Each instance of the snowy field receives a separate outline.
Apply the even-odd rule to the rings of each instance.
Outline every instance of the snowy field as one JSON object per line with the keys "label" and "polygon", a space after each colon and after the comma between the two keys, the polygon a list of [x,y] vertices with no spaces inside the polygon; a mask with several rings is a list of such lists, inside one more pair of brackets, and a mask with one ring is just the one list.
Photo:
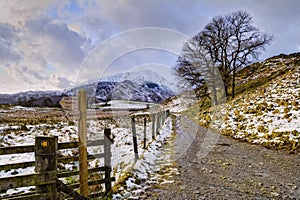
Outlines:
{"label": "snowy field", "polygon": [[[134,157],[131,119],[127,117],[113,117],[115,118],[104,120],[88,120],[88,128],[87,132],[88,141],[90,140],[103,139],[104,128],[111,128],[112,137],[115,138],[111,148],[112,152],[112,177],[116,177],[116,182],[134,167],[135,161]],[[0,143],[2,147],[28,145],[33,145],[35,141],[35,136],[58,136],[58,142],[69,142],[78,140],[77,129],[77,124],[72,123],[64,121],[66,122],[52,123],[40,123],[32,125],[24,123],[7,124],[4,123],[0,124]],[[148,150],[143,150],[143,133],[144,129],[143,122],[143,118],[136,118],[136,126],[138,146],[139,155],[144,159],[151,164],[155,157],[163,140],[170,136],[172,123],[170,118],[167,119],[156,141],[152,142],[152,123],[148,117],[146,126],[147,138],[147,144]],[[26,154],[0,155],[1,165],[15,163],[34,161],[34,153],[24,153]],[[34,167],[29,167],[22,169],[15,169],[7,171],[0,171],[0,177],[9,177],[15,175],[22,175],[34,173]],[[74,162],[70,164],[60,164],[59,167],[61,171],[79,169],[79,162]],[[0,197],[5,195],[22,192],[29,192],[30,190],[34,190],[34,187],[25,187],[27,188],[13,189],[9,190],[4,193],[0,194]],[[89,162],[89,168],[104,166],[104,158],[98,158]],[[103,146],[97,147],[88,147],[89,154],[97,154],[104,152]],[[59,153],[65,156],[73,156],[78,154],[78,150],[64,150]],[[78,180],[78,176],[73,176],[72,180],[68,179],[62,180],[67,183],[71,181]],[[34,108],[15,107],[10,109],[24,110]],[[138,108],[145,107],[145,105],[139,104]],[[123,105],[125,104],[120,102],[116,105]],[[1,110],[1,112],[7,112],[5,110]]]}

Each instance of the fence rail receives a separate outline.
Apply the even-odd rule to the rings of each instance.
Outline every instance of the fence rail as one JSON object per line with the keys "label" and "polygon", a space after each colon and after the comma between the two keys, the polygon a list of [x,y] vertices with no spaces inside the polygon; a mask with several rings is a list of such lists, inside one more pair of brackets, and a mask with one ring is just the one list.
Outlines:
{"label": "fence rail", "polygon": [[35,165],[35,161],[31,161],[27,162],[19,163],[14,163],[10,164],[0,165],[0,171],[7,171],[13,169],[23,168],[30,167]]}
{"label": "fence rail", "polygon": [[46,199],[51,199],[52,195],[52,193],[40,193],[42,194],[33,193],[31,194],[29,193],[25,195],[21,195],[14,197],[5,197],[1,200],[39,200],[43,199],[48,200]]}
{"label": "fence rail", "polygon": [[14,188],[25,187],[32,186],[43,185],[48,184],[56,182],[52,180],[49,181],[49,177],[55,178],[56,177],[56,173],[54,172],[46,172],[44,173],[38,173],[26,175],[21,175],[9,177],[1,178],[0,181],[0,191],[2,191]]}
{"label": "fence rail", "polygon": [[22,146],[6,147],[1,147],[0,150],[0,155],[15,154],[23,153],[27,153],[34,152],[34,145],[28,145],[26,146]]}

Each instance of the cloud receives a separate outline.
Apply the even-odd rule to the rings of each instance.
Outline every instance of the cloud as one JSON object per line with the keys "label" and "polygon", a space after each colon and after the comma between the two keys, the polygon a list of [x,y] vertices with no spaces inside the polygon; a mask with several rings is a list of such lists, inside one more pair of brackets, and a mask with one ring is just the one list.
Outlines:
{"label": "cloud", "polygon": [[[80,72],[77,77],[77,81],[82,82],[92,79],[93,80],[97,79],[105,73],[108,68],[112,67],[112,64],[121,57],[130,56],[131,61],[125,64],[118,62],[122,64],[114,68],[124,72],[124,69],[130,70],[129,68],[138,65],[155,62],[160,63],[164,63],[165,58],[170,64],[169,56],[161,56],[160,61],[154,60],[149,60],[149,58],[154,59],[158,58],[156,54],[157,51],[167,51],[173,54],[179,54],[181,50],[183,42],[187,41],[190,37],[177,31],[161,28],[150,27],[146,28],[142,28],[125,31],[106,40],[98,45],[86,58],[82,64]],[[137,52],[138,57],[132,56],[129,54],[132,52]],[[144,55],[144,50],[148,49],[152,49],[152,51],[147,51],[148,54]],[[175,63],[176,59],[173,58]],[[132,65],[128,67],[128,64]]]}
{"label": "cloud", "polygon": [[50,0],[37,1],[27,0],[1,0],[0,5],[0,11],[1,9],[0,16],[0,22],[4,23],[8,23],[17,27],[23,26],[26,21],[34,15],[38,15],[40,13],[49,6],[49,5],[54,3],[56,1]]}
{"label": "cloud", "polygon": [[12,26],[8,24],[4,24],[0,23],[0,53],[1,51],[0,58],[0,63],[5,65],[10,62],[17,62],[20,60],[20,56],[18,54],[13,48],[14,42],[17,38],[16,36],[15,38],[16,32],[16,31],[13,26]]}
{"label": "cloud", "polygon": [[[69,86],[65,77],[69,77],[73,73],[75,78],[75,69],[79,66],[85,55],[81,48],[87,40],[74,31],[70,30],[65,22],[58,19],[47,17],[48,11],[55,1],[39,1],[37,2],[29,0],[10,0],[0,2],[0,72],[0,84],[8,86],[0,88],[0,92],[10,92],[9,89],[13,91],[44,89],[61,89],[62,86]],[[51,83],[51,76],[61,74],[55,83]],[[51,63],[54,69],[49,71],[47,68]]]}
{"label": "cloud", "polygon": [[71,88],[73,86],[74,82],[70,80],[66,77],[61,75],[55,74],[54,76],[54,74],[50,76],[49,83],[55,88]]}
{"label": "cloud", "polygon": [[47,61],[58,67],[65,72],[75,68],[79,66],[82,61],[84,57],[84,53],[81,48],[85,41],[79,34],[69,29],[67,25],[63,22],[59,21],[53,21],[46,17],[42,16],[36,19],[31,20],[26,23],[26,28],[27,26],[29,36],[34,36],[31,45],[43,55]]}
{"label": "cloud", "polygon": [[[51,75],[59,73],[66,77],[72,77],[72,72],[74,80],[76,75],[76,71],[85,56],[82,47],[87,41],[74,31],[70,30],[64,22],[51,19],[45,16],[42,16],[26,21],[23,29],[16,31],[12,25],[0,26],[0,35],[2,39],[0,42],[0,51],[5,53],[0,54],[1,63],[7,66],[6,70],[10,76],[17,80],[23,81],[23,84],[36,85],[32,87],[40,87],[40,81],[44,81],[50,78]],[[63,86],[69,86],[64,80],[64,84],[54,84],[59,90]],[[50,64],[55,67],[55,71],[48,71],[46,67]]]}
{"label": "cloud", "polygon": [[165,1],[155,0],[150,1],[146,0],[119,0],[114,2],[110,1],[96,0],[96,1],[104,15],[111,20],[111,22],[116,24],[121,30],[125,30],[129,28],[152,27],[160,27],[172,29],[188,34],[194,33],[195,29],[199,29],[205,25],[206,18],[204,14],[197,9],[197,7],[201,6],[201,2],[195,0],[183,1],[163,0]]}

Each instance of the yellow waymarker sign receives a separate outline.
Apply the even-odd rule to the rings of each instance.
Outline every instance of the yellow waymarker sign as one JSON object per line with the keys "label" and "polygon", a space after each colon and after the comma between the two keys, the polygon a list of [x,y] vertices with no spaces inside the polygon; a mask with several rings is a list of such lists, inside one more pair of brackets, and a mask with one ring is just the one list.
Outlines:
{"label": "yellow waymarker sign", "polygon": [[49,141],[42,141],[41,143],[41,147],[47,147],[49,145],[48,142]]}

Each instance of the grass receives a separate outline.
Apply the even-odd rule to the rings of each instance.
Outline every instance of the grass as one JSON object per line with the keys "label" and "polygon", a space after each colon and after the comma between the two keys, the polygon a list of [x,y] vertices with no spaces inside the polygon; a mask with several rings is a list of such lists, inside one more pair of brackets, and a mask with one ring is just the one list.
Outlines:
{"label": "grass", "polygon": [[190,119],[196,122],[198,121],[200,108],[199,109],[199,104],[194,104],[193,106],[189,107],[190,108],[186,110],[181,113],[186,116]]}
{"label": "grass", "polygon": [[7,110],[8,110],[13,107],[12,105],[8,104],[0,104],[0,109]]}

